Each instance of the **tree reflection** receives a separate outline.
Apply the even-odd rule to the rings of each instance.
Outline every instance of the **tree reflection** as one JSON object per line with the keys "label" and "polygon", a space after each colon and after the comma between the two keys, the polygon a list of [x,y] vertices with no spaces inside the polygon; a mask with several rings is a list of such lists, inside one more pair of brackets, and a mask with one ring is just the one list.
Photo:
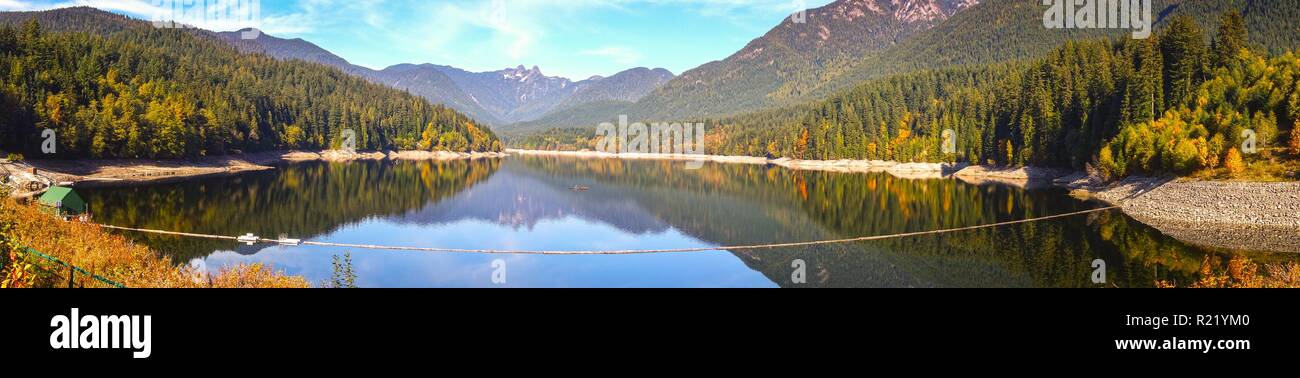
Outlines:
{"label": "tree reflection", "polygon": [[[467,161],[413,161],[332,163],[316,162],[285,165],[276,170],[226,177],[216,177],[164,185],[86,190],[86,195],[98,223],[128,227],[222,235],[242,235],[250,232],[265,237],[275,237],[281,234],[306,238],[329,233],[339,227],[368,218],[400,215],[452,196],[492,176],[500,167],[500,159]],[[130,233],[129,236],[172,255],[182,262],[220,250],[234,250],[244,253],[254,253],[265,246],[244,246],[230,242]]]}
{"label": "tree reflection", "polygon": [[[742,245],[837,239],[957,228],[1062,214],[1096,207],[1053,189],[1024,189],[996,184],[976,185],[950,179],[910,180],[883,174],[851,174],[792,170],[758,165],[708,164],[697,170],[685,170],[684,162],[520,156],[502,160],[431,162],[371,162],[294,164],[275,171],[147,187],[89,190],[86,194],[99,222],[121,226],[227,235],[254,233],[264,236],[316,237],[371,218],[429,228],[469,220],[530,229],[543,220],[575,218],[612,226],[632,235],[659,234],[673,228],[710,245]],[[1214,250],[1185,245],[1114,210],[1083,216],[956,233],[837,245],[733,252],[743,263],[779,285],[789,287],[1151,287],[1157,282],[1198,282],[1205,261],[1230,261],[1229,255],[1247,256],[1261,263],[1297,260],[1293,255]],[[254,253],[257,249],[232,243],[131,234],[141,241],[185,260],[220,250]],[[806,262],[807,284],[791,283],[791,262],[797,258]],[[1105,284],[1093,283],[1094,260],[1106,262]],[[590,190],[572,191],[576,185]]]}
{"label": "tree reflection", "polygon": [[[914,180],[896,178],[886,174],[850,174],[792,170],[754,165],[710,164],[699,170],[685,170],[681,162],[533,157],[515,160],[556,185],[570,180],[589,179],[640,204],[674,226],[699,239],[722,245],[834,239],[955,228],[1039,217],[1089,209],[1097,205],[1070,198],[1064,191],[1050,189],[1026,190],[1004,185],[973,185],[950,179]],[[1290,256],[1205,249],[1183,244],[1116,211],[1083,216],[959,233],[840,245],[734,252],[744,262],[782,286],[837,287],[953,286],[958,287],[1150,287],[1160,280],[1195,281],[1207,255],[1243,254],[1265,259],[1286,259]],[[807,262],[809,280],[805,286],[790,283],[791,263],[795,258]],[[1093,260],[1106,261],[1106,283],[1092,282]]]}

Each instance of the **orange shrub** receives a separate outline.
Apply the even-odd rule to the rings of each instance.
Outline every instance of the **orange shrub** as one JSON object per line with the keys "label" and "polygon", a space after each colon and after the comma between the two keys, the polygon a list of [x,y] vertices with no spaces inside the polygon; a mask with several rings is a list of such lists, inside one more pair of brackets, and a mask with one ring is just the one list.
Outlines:
{"label": "orange shrub", "polygon": [[[34,206],[21,204],[7,197],[0,199],[0,247],[7,255],[15,246],[26,246],[130,287],[201,287],[290,288],[309,287],[308,281],[300,277],[287,276],[259,265],[233,267],[207,277],[186,266],[177,266],[168,257],[162,256],[146,247],[135,244],[123,237],[105,232],[95,225],[64,221],[48,215]],[[107,286],[81,274],[76,274],[73,281],[76,286],[101,287]],[[67,279],[65,275],[58,283],[50,280],[38,281],[39,286],[65,287]],[[28,262],[37,260],[29,257]]]}
{"label": "orange shrub", "polygon": [[1241,153],[1235,148],[1233,148],[1228,151],[1223,163],[1228,172],[1231,177],[1238,177],[1245,171],[1245,166]]}
{"label": "orange shrub", "polygon": [[[1233,255],[1224,266],[1222,257],[1207,255],[1202,263],[1199,280],[1188,285],[1189,288],[1296,288],[1300,287],[1300,262],[1289,262],[1264,265],[1262,271],[1260,265],[1244,255]],[[1154,284],[1159,288],[1175,288],[1179,287],[1177,283],[1168,281],[1158,281]]]}
{"label": "orange shrub", "polygon": [[1300,156],[1300,120],[1297,120],[1296,123],[1291,132],[1290,135],[1289,145],[1290,151],[1293,155]]}

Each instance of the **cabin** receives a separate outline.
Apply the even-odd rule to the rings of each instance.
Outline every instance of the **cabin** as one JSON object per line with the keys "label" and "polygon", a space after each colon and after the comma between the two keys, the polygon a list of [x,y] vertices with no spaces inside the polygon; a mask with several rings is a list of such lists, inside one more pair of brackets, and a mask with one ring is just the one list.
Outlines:
{"label": "cabin", "polygon": [[67,219],[88,215],[88,207],[86,202],[71,188],[59,186],[51,186],[38,200],[38,204],[45,209],[54,215],[60,217]]}

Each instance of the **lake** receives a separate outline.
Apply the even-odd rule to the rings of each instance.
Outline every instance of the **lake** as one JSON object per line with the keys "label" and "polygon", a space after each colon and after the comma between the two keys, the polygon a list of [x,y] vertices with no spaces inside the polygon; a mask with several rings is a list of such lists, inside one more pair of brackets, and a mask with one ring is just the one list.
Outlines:
{"label": "lake", "polygon": [[[254,235],[341,243],[467,249],[606,250],[714,247],[836,239],[964,227],[1068,213],[1103,206],[1074,199],[1058,188],[1026,189],[997,184],[973,185],[954,179],[907,180],[880,173],[837,173],[793,170],[769,166],[708,163],[693,171],[683,162],[517,156],[506,159],[463,161],[417,161],[284,164],[276,170],[147,186],[80,189],[100,224],[221,235]],[[1225,258],[1239,252],[1261,262],[1295,259],[1294,255],[1217,250],[1185,245],[1114,210],[1061,219],[941,235],[808,247],[670,254],[599,256],[488,255],[365,250],[309,246],[245,245],[227,241],[122,233],[175,259],[210,271],[238,263],[264,263],[319,284],[331,278],[333,257],[350,254],[359,287],[1153,287],[1157,280],[1193,283],[1207,257]],[[1104,260],[1105,284],[1094,283],[1094,260]]]}

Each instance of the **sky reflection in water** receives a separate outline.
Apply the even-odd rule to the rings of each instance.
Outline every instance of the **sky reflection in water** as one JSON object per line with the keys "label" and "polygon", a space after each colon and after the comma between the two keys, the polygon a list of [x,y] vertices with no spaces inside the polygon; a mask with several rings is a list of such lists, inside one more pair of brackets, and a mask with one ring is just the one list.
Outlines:
{"label": "sky reflection in water", "polygon": [[[835,239],[954,228],[1053,215],[1096,207],[1053,189],[1026,190],[1003,185],[963,182],[955,179],[905,180],[882,174],[850,174],[797,171],[765,166],[711,164],[689,171],[679,162],[531,157],[514,157],[502,161],[297,163],[274,171],[142,187],[86,189],[85,194],[99,222],[122,226],[224,235],[258,234],[343,243],[469,249],[596,250],[686,248]],[[311,247],[244,246],[234,243],[127,234],[180,261],[198,260],[209,269],[240,263],[261,262],[319,284],[331,277],[331,257],[351,252],[360,287],[857,287],[1151,287],[1156,280],[1194,281],[1207,254],[1239,253],[1204,249],[1182,244],[1116,211],[979,231],[885,241],[769,250],[623,256],[541,256],[442,254]],[[808,283],[791,282],[793,260],[806,261]],[[1092,283],[1093,260],[1107,261],[1106,284]],[[506,261],[506,283],[498,285],[491,280],[494,259]],[[1285,254],[1253,254],[1261,262],[1296,258]]]}

